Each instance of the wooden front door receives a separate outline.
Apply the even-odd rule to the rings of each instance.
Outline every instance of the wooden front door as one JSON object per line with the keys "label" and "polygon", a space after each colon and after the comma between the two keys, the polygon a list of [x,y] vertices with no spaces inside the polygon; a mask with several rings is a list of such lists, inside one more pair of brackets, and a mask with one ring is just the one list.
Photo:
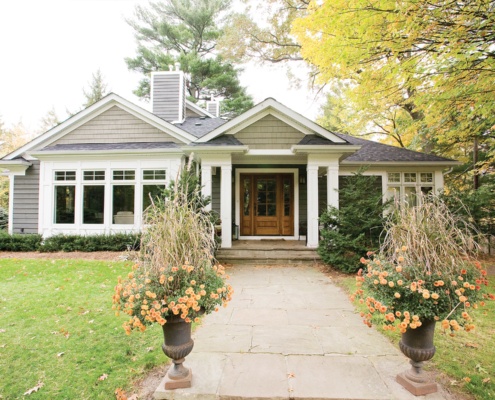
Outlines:
{"label": "wooden front door", "polygon": [[292,236],[294,233],[294,191],[293,174],[240,174],[241,184],[241,194],[240,192],[241,206],[240,231],[242,236]]}

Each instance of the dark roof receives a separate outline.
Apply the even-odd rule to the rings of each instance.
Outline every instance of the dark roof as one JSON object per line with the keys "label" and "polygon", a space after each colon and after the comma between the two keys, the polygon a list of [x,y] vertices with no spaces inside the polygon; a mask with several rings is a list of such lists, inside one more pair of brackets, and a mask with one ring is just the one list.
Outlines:
{"label": "dark roof", "polygon": [[305,135],[305,137],[297,144],[302,145],[348,145],[351,143],[347,142],[342,143],[338,142],[333,142],[323,137],[316,135]]}
{"label": "dark roof", "polygon": [[89,151],[112,150],[136,150],[155,149],[176,148],[180,148],[177,144],[170,142],[127,142],[123,143],[87,143],[65,144],[59,144],[43,148],[41,151]]}
{"label": "dark roof", "polygon": [[205,118],[193,117],[189,117],[183,122],[175,125],[188,133],[198,138],[200,138],[222,125],[227,121],[220,118]]}
{"label": "dark roof", "polygon": [[336,135],[354,145],[360,145],[361,149],[349,156],[344,160],[347,162],[452,162],[453,160],[431,154],[427,154],[376,142],[338,133],[333,133]]}
{"label": "dark roof", "polygon": [[195,146],[243,146],[244,144],[233,136],[234,135],[221,135],[205,143],[193,143],[190,145]]}
{"label": "dark roof", "polygon": [[298,143],[301,145],[358,145],[362,148],[345,158],[345,162],[452,162],[452,160],[434,155],[414,151],[402,148],[384,144],[348,135],[332,132],[333,134],[346,141],[346,143],[335,143],[325,138],[314,135],[307,135]]}

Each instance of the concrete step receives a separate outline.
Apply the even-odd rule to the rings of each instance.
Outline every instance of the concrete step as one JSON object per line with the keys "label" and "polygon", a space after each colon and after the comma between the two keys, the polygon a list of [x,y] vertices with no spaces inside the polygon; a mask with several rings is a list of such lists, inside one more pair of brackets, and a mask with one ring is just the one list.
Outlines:
{"label": "concrete step", "polygon": [[233,248],[231,249],[222,249],[218,250],[216,257],[220,262],[235,264],[272,264],[276,265],[285,264],[311,264],[321,260],[315,249],[303,249],[299,248],[292,250],[287,248],[281,249],[276,248],[272,249],[246,248],[238,249]]}

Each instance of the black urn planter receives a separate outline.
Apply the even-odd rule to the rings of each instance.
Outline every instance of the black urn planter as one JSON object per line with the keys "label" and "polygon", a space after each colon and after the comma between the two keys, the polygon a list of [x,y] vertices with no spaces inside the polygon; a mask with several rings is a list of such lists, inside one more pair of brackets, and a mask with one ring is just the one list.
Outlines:
{"label": "black urn planter", "polygon": [[438,389],[436,382],[431,382],[428,376],[422,369],[424,361],[428,361],[434,356],[436,349],[433,342],[436,321],[432,320],[428,320],[423,322],[421,326],[415,329],[408,329],[403,333],[399,343],[399,347],[403,354],[410,359],[411,369],[398,375],[396,379],[403,386],[413,394],[417,396],[436,392]]}
{"label": "black urn planter", "polygon": [[174,389],[191,387],[192,377],[192,371],[183,365],[185,358],[192,350],[194,345],[194,341],[191,337],[191,323],[186,322],[178,315],[173,315],[167,318],[167,322],[162,326],[164,335],[164,343],[162,349],[166,356],[172,359],[173,364],[169,369],[165,381],[165,389],[169,390]]}

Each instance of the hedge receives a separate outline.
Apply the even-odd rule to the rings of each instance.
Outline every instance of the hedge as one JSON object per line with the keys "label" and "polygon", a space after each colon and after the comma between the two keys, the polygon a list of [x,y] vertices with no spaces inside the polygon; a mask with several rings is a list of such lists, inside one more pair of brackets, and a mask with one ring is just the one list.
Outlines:
{"label": "hedge", "polygon": [[109,235],[93,235],[89,236],[73,235],[57,235],[44,239],[39,234],[19,234],[9,235],[3,232],[0,236],[0,251],[12,251],[16,252],[27,251],[54,252],[60,251],[67,252],[79,251],[83,252],[106,251],[115,251],[138,250],[140,242],[140,233],[120,233]]}

